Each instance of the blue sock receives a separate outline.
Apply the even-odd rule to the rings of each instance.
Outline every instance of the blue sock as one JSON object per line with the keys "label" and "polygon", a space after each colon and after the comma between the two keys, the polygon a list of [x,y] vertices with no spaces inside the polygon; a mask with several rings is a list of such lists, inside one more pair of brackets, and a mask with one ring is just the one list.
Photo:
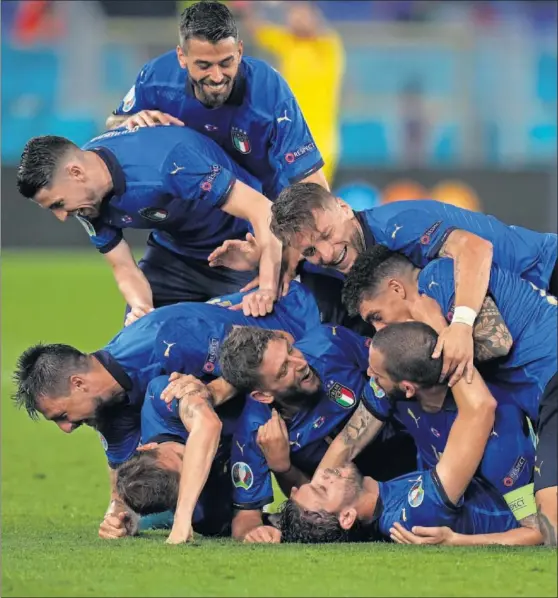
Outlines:
{"label": "blue sock", "polygon": [[139,527],[140,531],[145,531],[155,529],[171,529],[174,521],[174,513],[171,511],[164,511],[166,512],[157,513],[141,517],[140,520]]}

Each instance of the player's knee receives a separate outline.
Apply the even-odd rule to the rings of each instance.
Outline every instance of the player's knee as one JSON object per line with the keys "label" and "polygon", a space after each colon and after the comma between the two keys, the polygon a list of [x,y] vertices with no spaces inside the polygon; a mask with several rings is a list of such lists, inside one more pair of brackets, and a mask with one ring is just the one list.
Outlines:
{"label": "player's knee", "polygon": [[537,512],[540,530],[543,537],[544,544],[548,546],[558,546],[557,532],[558,528],[558,487],[554,486],[537,491],[535,497],[537,508]]}

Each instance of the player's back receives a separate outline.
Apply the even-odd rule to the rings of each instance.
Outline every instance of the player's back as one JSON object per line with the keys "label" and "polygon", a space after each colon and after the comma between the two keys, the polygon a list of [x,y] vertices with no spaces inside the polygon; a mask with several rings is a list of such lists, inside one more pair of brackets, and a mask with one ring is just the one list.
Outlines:
{"label": "player's back", "polygon": [[[429,259],[434,259],[444,242],[452,231],[458,229],[470,232],[491,242],[494,248],[494,262],[500,266],[520,275],[546,289],[557,257],[557,238],[556,234],[538,232],[518,226],[508,225],[499,220],[494,216],[472,211],[438,201],[426,199],[422,200],[393,202],[361,213],[372,230],[377,242],[392,248],[400,240],[404,244],[407,236],[415,242],[410,246],[408,255],[417,266],[424,267]],[[415,229],[422,222],[427,222],[430,226],[424,225],[422,230]],[[424,248],[427,247],[428,259],[425,259]],[[440,237],[436,234],[440,232],[444,232]]]}

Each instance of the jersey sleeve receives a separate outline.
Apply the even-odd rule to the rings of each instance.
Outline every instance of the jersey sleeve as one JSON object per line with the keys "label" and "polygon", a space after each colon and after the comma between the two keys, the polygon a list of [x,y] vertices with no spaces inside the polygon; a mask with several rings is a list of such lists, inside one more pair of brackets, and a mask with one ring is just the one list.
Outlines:
{"label": "jersey sleeve", "polygon": [[166,187],[173,196],[178,197],[186,201],[208,203],[217,208],[221,208],[226,202],[236,182],[236,177],[231,171],[221,165],[214,162],[203,151],[203,147],[195,147],[180,142],[169,154],[163,167],[163,173]]}
{"label": "jersey sleeve", "polygon": [[133,455],[140,443],[141,433],[141,424],[140,413],[137,408],[126,406],[115,411],[114,417],[107,421],[100,424],[98,429],[108,462],[110,468],[114,469],[127,460]]}
{"label": "jersey sleeve", "polygon": [[371,377],[368,384],[364,388],[361,399],[366,409],[377,419],[381,421],[387,421],[392,415],[392,407],[384,392],[375,382]]}
{"label": "jersey sleeve", "polygon": [[271,474],[264,456],[256,441],[256,437],[259,426],[264,424],[272,414],[268,409],[267,420],[262,413],[254,416],[254,411],[260,411],[259,407],[267,407],[258,405],[254,410],[251,404],[252,399],[248,398],[247,403],[237,427],[236,432],[233,437],[233,443],[231,453],[231,474],[233,486],[233,501],[235,509],[246,510],[258,510],[273,502],[273,495]]}
{"label": "jersey sleeve", "polygon": [[143,110],[157,109],[157,103],[147,84],[151,76],[152,72],[149,62],[142,69],[138,75],[134,84],[123,98],[119,105],[113,112],[114,115],[121,115],[125,116],[130,114],[134,114]]}
{"label": "jersey sleeve", "polygon": [[418,280],[418,288],[419,294],[428,296],[436,301],[440,306],[442,312],[448,321],[452,320],[455,300],[455,292],[454,263],[452,259],[446,258],[440,258],[435,260],[428,265],[420,272]]}
{"label": "jersey sleeve", "polygon": [[[405,254],[417,267],[422,267],[435,258],[451,232],[457,228],[452,220],[443,208],[443,204],[435,205],[440,202],[431,201],[428,208],[419,209],[411,207],[403,209],[385,222],[384,229],[385,233],[384,240],[386,245],[389,249]],[[397,202],[403,204],[411,204],[414,202]]]}
{"label": "jersey sleeve", "polygon": [[109,252],[117,246],[123,238],[122,229],[117,228],[106,224],[99,219],[91,220],[80,216],[76,216],[77,219],[85,229],[89,236],[91,241],[99,251],[100,253],[105,254]]}
{"label": "jersey sleeve", "polygon": [[273,124],[274,128],[269,152],[270,156],[270,163],[275,165],[274,171],[279,172],[279,180],[276,184],[277,193],[282,189],[306,178],[324,166],[324,162],[298,104],[292,93],[284,82],[289,98],[278,104]]}
{"label": "jersey sleeve", "polygon": [[411,531],[414,526],[450,526],[453,530],[453,525],[460,512],[463,501],[463,496],[457,505],[454,505],[447,496],[435,469],[431,469],[418,476],[416,480],[410,480],[406,507],[401,510],[398,521],[406,529]]}
{"label": "jersey sleeve", "polygon": [[168,440],[173,439],[180,442],[186,442],[188,435],[187,431],[179,416],[179,401],[175,400],[168,404],[161,399],[161,393],[168,384],[169,376],[159,376],[151,381],[147,388],[141,416],[141,442],[145,444],[156,439],[166,438]]}
{"label": "jersey sleeve", "polygon": [[216,376],[221,376],[218,360],[221,341],[226,335],[228,328],[226,324],[193,318],[180,318],[170,321],[166,321],[159,330],[155,344],[157,357],[163,370],[168,374],[175,372],[192,375],[198,377],[208,374]]}

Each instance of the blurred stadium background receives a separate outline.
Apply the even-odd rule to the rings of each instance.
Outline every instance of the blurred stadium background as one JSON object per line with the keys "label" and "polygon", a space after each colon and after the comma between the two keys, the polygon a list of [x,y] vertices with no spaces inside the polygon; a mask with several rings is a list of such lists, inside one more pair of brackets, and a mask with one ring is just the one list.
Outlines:
{"label": "blurred stadium background", "polygon": [[[315,72],[331,67],[331,87],[322,86],[317,74],[300,94],[316,99],[339,86],[340,104],[337,115],[334,101],[326,108],[317,101],[299,99],[309,123],[327,122],[339,133],[339,143],[322,151],[338,153],[333,188],[358,209],[389,201],[427,196],[495,214],[505,221],[544,231],[556,232],[557,86],[557,2],[517,1],[333,0],[313,2],[339,37],[337,62],[325,61],[319,47],[298,64],[304,78],[308,64],[315,64]],[[2,235],[4,247],[87,247],[88,241],[79,225],[61,225],[17,196],[14,172],[23,146],[30,137],[47,133],[66,136],[81,144],[103,130],[106,117],[120,101],[147,60],[176,46],[178,15],[189,2],[104,0],[65,2],[44,0],[2,1]],[[267,58],[283,72],[297,93],[297,60],[286,61],[245,18],[256,14],[279,27],[288,24],[288,2],[248,2],[240,0],[227,3],[239,18],[247,54]],[[283,50],[298,50],[294,39],[283,38]]]}

